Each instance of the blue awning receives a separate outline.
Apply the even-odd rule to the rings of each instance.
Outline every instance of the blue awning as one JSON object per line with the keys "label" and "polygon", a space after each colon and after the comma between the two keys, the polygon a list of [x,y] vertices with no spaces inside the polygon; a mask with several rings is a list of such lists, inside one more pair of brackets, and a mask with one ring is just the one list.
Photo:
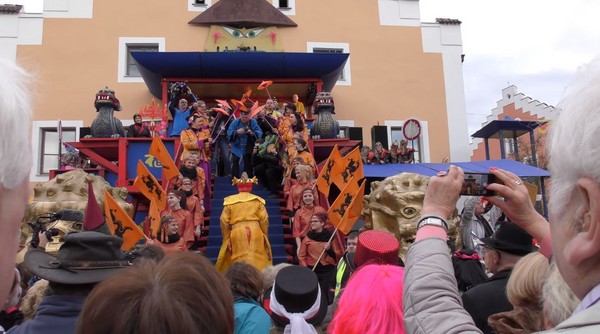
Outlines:
{"label": "blue awning", "polygon": [[[294,79],[314,79],[322,81],[324,91],[331,91],[342,72],[349,54],[324,53],[251,52],[132,52],[132,55],[149,90],[155,97],[162,99],[162,90],[161,83],[163,78],[202,79],[256,79],[259,84],[261,80]],[[244,92],[236,92],[235,96],[240,95]]]}
{"label": "blue awning", "polygon": [[513,130],[516,134],[516,137],[518,137],[529,132],[533,130],[539,126],[547,122],[545,121],[527,121],[505,120],[494,120],[489,123],[479,130],[470,137],[477,138],[499,138],[499,131],[506,131],[503,136],[506,138],[512,138],[512,134]]}
{"label": "blue awning", "polygon": [[520,177],[549,177],[550,173],[546,170],[531,166],[514,160],[506,159],[501,159],[497,160],[491,160],[471,162],[437,163],[401,164],[369,165],[364,165],[365,177],[376,178],[383,178],[395,175],[404,172],[416,173],[428,176],[434,176],[440,171],[447,171],[450,165],[460,166],[465,172],[478,173],[489,173],[489,167],[495,167],[509,171]]}

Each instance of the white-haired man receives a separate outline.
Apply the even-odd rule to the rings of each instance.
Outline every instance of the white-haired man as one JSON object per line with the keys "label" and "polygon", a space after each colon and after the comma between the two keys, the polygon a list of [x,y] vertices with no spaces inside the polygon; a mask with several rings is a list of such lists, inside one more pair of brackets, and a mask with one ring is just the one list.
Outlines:
{"label": "white-haired man", "polygon": [[28,74],[11,61],[0,58],[0,124],[0,261],[0,301],[6,301],[7,295],[13,281],[16,254],[18,250],[20,223],[23,217],[29,194],[29,174],[32,163],[32,156],[30,138],[31,113],[28,87],[25,85],[29,78]]}
{"label": "white-haired man", "polygon": [[[551,249],[560,272],[569,287],[581,301],[571,317],[557,325],[550,333],[600,333],[600,146],[596,135],[600,132],[600,57],[581,69],[578,80],[567,90],[559,105],[562,113],[551,128],[550,149],[550,168],[552,176],[550,211],[550,225],[534,210],[526,188],[517,176],[509,172],[497,169],[490,169],[500,183],[489,184],[488,189],[496,191],[502,198],[488,198],[491,203],[500,207],[509,219],[520,226],[541,243],[541,252],[550,257]],[[464,174],[460,168],[452,166],[446,174],[431,178],[425,197],[415,242],[407,255],[404,292],[405,323],[408,333],[450,333],[479,332],[461,306],[447,249],[445,245],[447,224],[444,220],[454,209],[463,181]]]}

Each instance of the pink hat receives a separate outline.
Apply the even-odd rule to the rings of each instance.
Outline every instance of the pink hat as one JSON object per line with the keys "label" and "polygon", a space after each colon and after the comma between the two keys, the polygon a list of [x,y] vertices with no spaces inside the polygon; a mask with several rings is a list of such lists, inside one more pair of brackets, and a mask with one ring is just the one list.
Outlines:
{"label": "pink hat", "polygon": [[366,264],[389,264],[396,265],[398,264],[399,242],[392,234],[377,230],[368,230],[359,234],[358,238],[358,242],[354,258],[354,264],[357,269]]}

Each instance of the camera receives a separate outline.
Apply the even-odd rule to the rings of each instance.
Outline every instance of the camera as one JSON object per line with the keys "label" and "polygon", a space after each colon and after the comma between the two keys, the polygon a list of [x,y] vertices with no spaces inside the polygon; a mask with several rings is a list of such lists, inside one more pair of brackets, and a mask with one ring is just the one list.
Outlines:
{"label": "camera", "polygon": [[465,196],[495,196],[495,192],[490,190],[486,189],[486,186],[492,183],[497,183],[494,174],[484,173],[464,173],[464,182],[461,190],[460,195]]}
{"label": "camera", "polygon": [[59,230],[56,228],[48,228],[48,225],[58,220],[61,220],[84,223],[84,211],[80,210],[62,209],[57,212],[52,212],[38,216],[34,222],[30,222],[28,223],[33,233],[33,235],[30,243],[32,247],[37,248],[39,245],[39,233],[44,233],[48,241],[52,241],[54,236],[59,235]]}
{"label": "camera", "polygon": [[38,216],[35,222],[29,222],[28,224],[32,231],[31,247],[36,248],[39,246],[40,239],[39,238],[39,233],[43,232],[48,240],[48,241],[52,241],[54,236],[56,236],[59,234],[59,230],[55,228],[47,228],[47,225],[57,220],[54,215],[50,214],[51,215],[46,215]]}

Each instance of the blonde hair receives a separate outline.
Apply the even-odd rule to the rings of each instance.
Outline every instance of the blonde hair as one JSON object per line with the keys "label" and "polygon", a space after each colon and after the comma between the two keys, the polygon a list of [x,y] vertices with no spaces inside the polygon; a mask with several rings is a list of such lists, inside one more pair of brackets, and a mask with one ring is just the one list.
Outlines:
{"label": "blonde hair", "polygon": [[48,286],[48,280],[42,279],[33,284],[27,291],[21,302],[20,309],[24,316],[25,320],[30,320],[35,316],[38,307],[42,300],[45,295],[45,292]]}
{"label": "blonde hair", "polygon": [[541,299],[542,287],[550,271],[550,266],[547,258],[538,252],[534,252],[527,255],[520,259],[515,265],[507,284],[507,297],[511,304],[516,307],[520,307],[533,306],[541,310]]}

